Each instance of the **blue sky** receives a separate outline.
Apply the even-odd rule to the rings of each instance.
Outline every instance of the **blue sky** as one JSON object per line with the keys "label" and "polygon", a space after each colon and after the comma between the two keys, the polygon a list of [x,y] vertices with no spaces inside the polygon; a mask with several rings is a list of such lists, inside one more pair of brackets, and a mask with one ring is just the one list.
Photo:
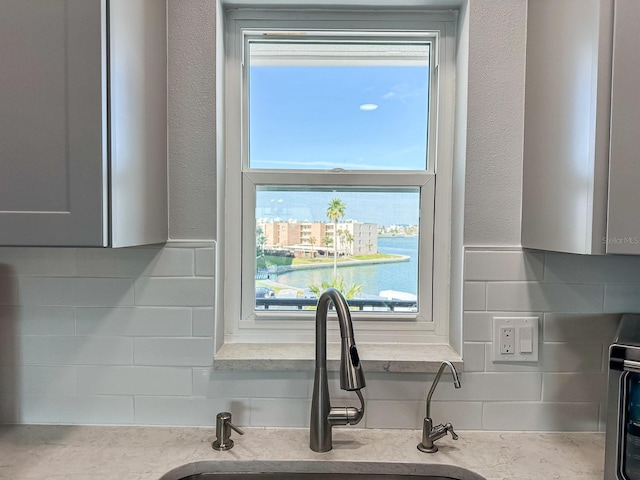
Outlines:
{"label": "blue sky", "polygon": [[427,102],[428,68],[415,66],[252,66],[250,76],[250,160],[252,168],[330,169],[338,167],[348,169],[424,169],[426,160]]}

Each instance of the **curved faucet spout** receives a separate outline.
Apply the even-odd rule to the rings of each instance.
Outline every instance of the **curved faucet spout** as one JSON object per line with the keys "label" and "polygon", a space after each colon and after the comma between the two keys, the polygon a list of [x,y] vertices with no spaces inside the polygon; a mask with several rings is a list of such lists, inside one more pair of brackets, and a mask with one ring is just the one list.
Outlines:
{"label": "curved faucet spout", "polygon": [[437,372],[431,387],[427,396],[426,405],[426,415],[423,421],[423,425],[422,440],[417,447],[421,452],[430,453],[436,453],[438,449],[434,442],[444,436],[449,432],[454,440],[458,439],[451,423],[441,424],[434,427],[430,412],[431,401],[433,394],[445,368],[448,367],[451,371],[455,388],[460,388],[461,386],[458,374],[453,364],[449,361],[443,361],[440,366]]}
{"label": "curved faucet spout", "polygon": [[[319,452],[331,451],[332,445],[331,429],[333,425],[357,424],[362,418],[364,413],[364,400],[359,390],[365,387],[365,381],[354,339],[352,322],[348,305],[344,297],[338,290],[330,288],[321,295],[318,301],[316,313],[316,345],[314,387],[312,401],[310,428],[310,449]],[[334,305],[338,318],[341,336],[340,381],[341,390],[355,391],[361,403],[361,408],[347,407],[331,407],[328,388],[327,369],[327,318],[330,304]]]}
{"label": "curved faucet spout", "polygon": [[455,389],[460,388],[461,386],[457,371],[454,366],[450,361],[443,361],[435,377],[427,397],[426,404],[426,417],[430,417],[430,412],[431,398],[442,375],[445,367],[449,367],[451,371]]}

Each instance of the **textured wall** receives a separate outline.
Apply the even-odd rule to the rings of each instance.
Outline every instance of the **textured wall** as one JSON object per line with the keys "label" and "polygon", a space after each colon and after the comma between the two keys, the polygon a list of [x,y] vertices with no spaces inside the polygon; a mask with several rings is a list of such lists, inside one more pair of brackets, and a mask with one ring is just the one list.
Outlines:
{"label": "textured wall", "polygon": [[[526,0],[470,0],[469,5],[469,55],[467,139],[465,221],[465,245],[519,245],[523,133],[524,74],[526,21]],[[174,239],[213,239],[215,233],[215,3],[198,0],[183,0],[169,3],[169,127],[170,237]]]}
{"label": "textured wall", "polygon": [[520,225],[523,141],[525,51],[526,29],[526,0],[469,0],[469,39],[468,105],[465,207],[465,245],[520,245]]}
{"label": "textured wall", "polygon": [[169,197],[169,234],[171,239],[212,240],[215,236],[216,212],[216,196],[215,131],[216,127],[215,80],[215,2],[199,0],[168,1],[168,119]]}

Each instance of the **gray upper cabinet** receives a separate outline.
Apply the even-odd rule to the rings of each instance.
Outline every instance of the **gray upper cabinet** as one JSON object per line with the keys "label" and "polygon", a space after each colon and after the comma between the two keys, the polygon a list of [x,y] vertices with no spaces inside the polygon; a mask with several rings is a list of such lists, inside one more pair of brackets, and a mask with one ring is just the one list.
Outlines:
{"label": "gray upper cabinet", "polygon": [[166,242],[167,238],[167,184],[166,133],[167,127],[166,2],[162,0],[109,0],[81,0],[0,0],[0,245],[43,246],[108,246],[117,247]]}
{"label": "gray upper cabinet", "polygon": [[608,166],[613,10],[613,0],[535,0],[528,3],[526,62],[524,151],[522,216],[522,247],[585,254],[605,253],[605,244],[602,240],[606,233],[607,171]]}
{"label": "gray upper cabinet", "polygon": [[637,49],[640,44],[640,2],[636,0],[616,0],[614,38],[611,108],[611,143],[610,147],[608,216],[607,237],[607,253],[640,254],[640,56]]}
{"label": "gray upper cabinet", "polygon": [[640,56],[636,53],[640,39],[640,2],[633,0],[536,0],[528,3],[522,223],[522,247],[581,254],[640,254],[640,89]]}

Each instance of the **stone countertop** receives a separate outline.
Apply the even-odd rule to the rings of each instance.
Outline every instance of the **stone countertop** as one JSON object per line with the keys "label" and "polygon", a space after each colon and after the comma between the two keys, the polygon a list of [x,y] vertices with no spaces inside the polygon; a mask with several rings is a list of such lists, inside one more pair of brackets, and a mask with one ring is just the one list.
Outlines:
{"label": "stone countertop", "polygon": [[387,473],[440,474],[451,472],[459,474],[463,480],[477,480],[477,473],[489,480],[601,480],[603,476],[604,452],[604,433],[538,433],[461,431],[457,442],[448,437],[438,441],[441,450],[434,454],[421,453],[415,448],[421,437],[419,430],[385,430],[338,427],[333,430],[334,449],[326,453],[314,453],[308,447],[308,431],[304,429],[262,428],[246,428],[244,437],[233,433],[235,448],[221,453],[212,449],[213,428],[79,426],[0,425],[0,479],[101,480],[175,480],[195,471],[227,471],[240,468],[244,471],[343,471],[366,473]]}

